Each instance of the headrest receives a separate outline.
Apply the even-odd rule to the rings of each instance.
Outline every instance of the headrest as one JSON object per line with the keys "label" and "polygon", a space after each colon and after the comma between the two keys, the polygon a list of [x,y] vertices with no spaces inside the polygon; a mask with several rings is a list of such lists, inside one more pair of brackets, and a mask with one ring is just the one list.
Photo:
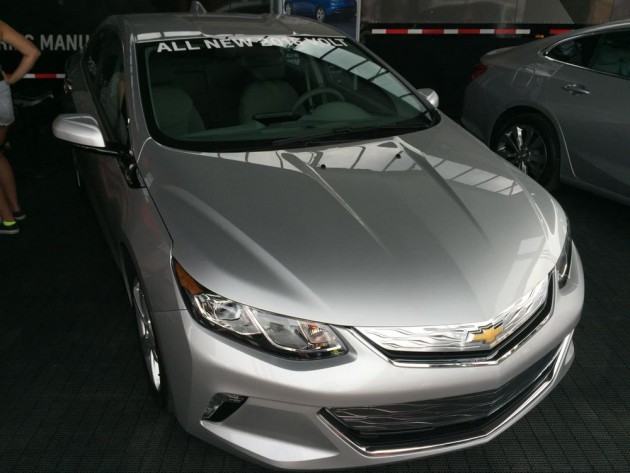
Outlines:
{"label": "headrest", "polygon": [[270,80],[283,78],[285,73],[285,67],[283,51],[280,48],[271,46],[265,47],[260,46],[247,51],[243,58],[243,64],[253,76],[260,80]]}

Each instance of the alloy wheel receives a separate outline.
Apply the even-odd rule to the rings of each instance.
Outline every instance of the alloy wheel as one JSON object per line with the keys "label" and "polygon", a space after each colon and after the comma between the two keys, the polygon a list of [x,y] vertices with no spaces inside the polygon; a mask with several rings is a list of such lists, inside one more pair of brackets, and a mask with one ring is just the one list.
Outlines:
{"label": "alloy wheel", "polygon": [[325,13],[324,9],[321,7],[317,7],[316,12],[316,17],[317,21],[322,22],[324,22],[326,16]]}
{"label": "alloy wheel", "polygon": [[532,126],[523,124],[514,124],[504,130],[497,142],[496,148],[496,152],[517,167],[534,179],[540,181],[548,165],[549,153],[545,140],[541,133]]}
{"label": "alloy wheel", "polygon": [[161,386],[161,368],[158,355],[156,339],[152,324],[151,318],[148,311],[144,294],[137,278],[134,282],[132,290],[133,294],[133,303],[140,340],[141,349],[147,371],[150,379],[156,392],[160,392]]}

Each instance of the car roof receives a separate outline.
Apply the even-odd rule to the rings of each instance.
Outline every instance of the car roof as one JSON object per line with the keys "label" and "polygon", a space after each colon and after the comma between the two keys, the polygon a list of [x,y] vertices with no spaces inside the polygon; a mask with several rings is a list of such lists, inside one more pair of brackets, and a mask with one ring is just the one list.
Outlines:
{"label": "car roof", "polygon": [[156,13],[146,14],[115,15],[106,19],[103,25],[109,25],[123,33],[123,37],[130,38],[135,42],[168,38],[187,37],[206,35],[291,35],[336,36],[345,36],[342,32],[333,27],[308,19],[284,15],[206,14],[198,15],[187,13]]}

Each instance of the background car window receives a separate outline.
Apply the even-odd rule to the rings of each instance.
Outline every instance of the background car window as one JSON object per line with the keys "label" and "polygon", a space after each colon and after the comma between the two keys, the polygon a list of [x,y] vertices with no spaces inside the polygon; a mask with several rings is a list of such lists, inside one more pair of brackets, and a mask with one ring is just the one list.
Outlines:
{"label": "background car window", "polygon": [[590,68],[599,71],[626,77],[630,77],[630,31],[622,31],[602,35],[595,49],[591,59]]}
{"label": "background car window", "polygon": [[550,50],[547,54],[547,56],[558,61],[582,67],[588,67],[594,50],[601,36],[602,35],[589,35],[572,40],[562,42]]}

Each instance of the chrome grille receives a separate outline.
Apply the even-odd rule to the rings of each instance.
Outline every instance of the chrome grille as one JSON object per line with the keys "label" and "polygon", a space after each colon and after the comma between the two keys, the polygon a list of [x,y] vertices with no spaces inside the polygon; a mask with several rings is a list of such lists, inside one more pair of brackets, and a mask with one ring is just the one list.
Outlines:
{"label": "chrome grille", "polygon": [[558,347],[519,375],[498,389],[465,395],[425,401],[377,406],[342,408],[330,408],[322,411],[323,416],[357,444],[364,445],[398,444],[408,442],[416,444],[442,437],[457,436],[477,430],[500,418],[522,399],[539,387],[551,376],[559,351]]}
{"label": "chrome grille", "polygon": [[[545,281],[545,291],[534,296],[526,306],[534,306],[538,309],[526,319],[520,313],[514,314],[504,320],[500,317],[480,324],[464,324],[456,328],[445,326],[449,330],[435,331],[420,334],[422,327],[394,329],[395,328],[356,328],[356,333],[388,358],[396,362],[423,363],[465,363],[495,360],[502,357],[534,333],[545,323],[552,311],[554,299],[554,287],[552,274]],[[496,341],[491,343],[478,343],[474,340],[476,331],[491,330],[499,328],[500,335],[496,336]],[[424,327],[429,330],[434,327]]]}

